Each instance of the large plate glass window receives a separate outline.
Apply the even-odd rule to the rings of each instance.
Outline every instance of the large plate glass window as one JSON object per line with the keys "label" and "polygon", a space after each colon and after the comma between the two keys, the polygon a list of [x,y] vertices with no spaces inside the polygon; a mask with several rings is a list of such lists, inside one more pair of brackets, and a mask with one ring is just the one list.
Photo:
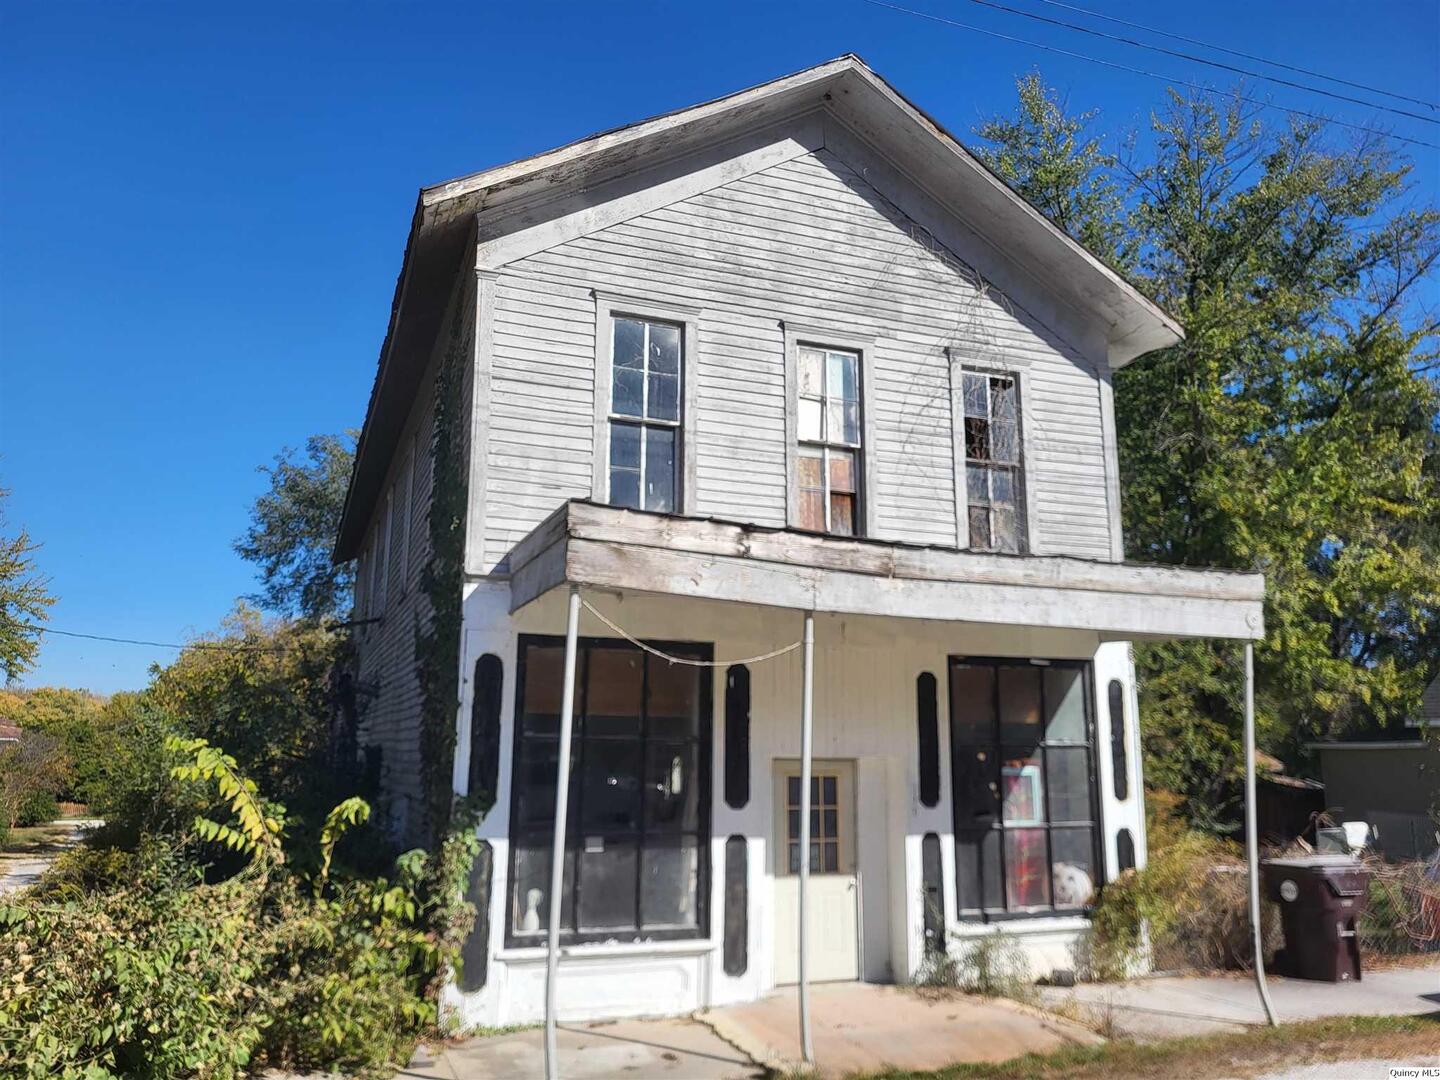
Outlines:
{"label": "large plate glass window", "polygon": [[673,513],[678,505],[681,424],[683,327],[670,323],[618,315],[613,318],[611,406],[609,420],[609,502],[616,506]]}
{"label": "large plate glass window", "polygon": [[1089,906],[1096,890],[1096,783],[1088,666],[1082,662],[952,659],[950,665],[951,739],[958,909],[963,917],[982,918],[1083,909]]}
{"label": "large plate glass window", "polygon": [[[697,667],[668,663],[625,642],[589,639],[579,645],[561,924],[565,941],[625,940],[694,937],[706,932],[710,779],[710,680]],[[564,647],[562,639],[525,637],[521,643],[512,805],[509,940],[520,944],[542,941],[548,922],[549,884]],[[709,660],[710,646],[665,643],[661,648],[673,655]]]}
{"label": "large plate glass window", "polygon": [[798,442],[796,489],[798,496],[797,524],[800,528],[842,535],[859,534],[861,428],[860,405],[860,356],[855,352],[802,344],[798,350],[798,381],[797,422]]}
{"label": "large plate glass window", "polygon": [[1017,382],[1012,376],[965,372],[963,376],[963,412],[969,540],[972,549],[1018,553],[1024,550],[1023,474],[1019,433],[1019,404]]}

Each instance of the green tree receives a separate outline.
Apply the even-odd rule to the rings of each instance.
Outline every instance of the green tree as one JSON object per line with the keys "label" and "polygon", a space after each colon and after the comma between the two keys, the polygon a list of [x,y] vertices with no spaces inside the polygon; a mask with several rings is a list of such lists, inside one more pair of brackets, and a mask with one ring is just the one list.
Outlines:
{"label": "green tree", "polygon": [[[1285,761],[1301,761],[1306,740],[1408,716],[1440,661],[1440,399],[1434,346],[1436,324],[1417,299],[1440,253],[1440,214],[1409,203],[1408,168],[1379,137],[1343,144],[1316,122],[1268,129],[1239,102],[1172,94],[1168,108],[1152,117],[1153,157],[1126,165],[1126,196],[1113,215],[1136,282],[1186,324],[1187,340],[1124,369],[1115,380],[1127,553],[1148,562],[1259,568],[1267,574],[1267,638],[1256,648],[1261,742]],[[1222,643],[1190,642],[1137,648],[1148,778],[1185,796],[1192,819],[1214,828],[1233,824],[1239,750],[1239,649]],[[1078,158],[1061,134],[1076,129],[1047,91],[1048,108],[1036,108],[1033,83],[1022,82],[1020,112],[1026,123],[988,124],[982,132],[1042,153],[1014,178],[1023,195],[1054,199],[1044,179],[1061,166],[1082,169],[1082,192],[1114,181],[1109,158],[1095,150]]]}
{"label": "green tree", "polygon": [[287,446],[271,464],[258,470],[269,478],[269,489],[254,501],[249,529],[234,545],[237,554],[258,566],[261,591],[249,599],[276,614],[321,619],[345,614],[349,610],[354,580],[353,563],[334,565],[332,557],[354,459],[355,433],[319,435],[308,438],[304,458]]}
{"label": "green tree", "polygon": [[5,528],[3,505],[10,492],[0,487],[0,548],[0,673],[8,683],[32,668],[38,655],[40,632],[35,626],[48,618],[48,611],[56,599],[49,591],[49,582],[37,571],[33,556],[38,547],[23,528],[13,535]]}
{"label": "green tree", "polygon": [[1018,105],[1015,116],[994,116],[980,123],[975,131],[988,145],[980,155],[995,172],[1058,225],[1094,253],[1117,264],[1126,265],[1130,260],[1129,239],[1123,219],[1123,192],[1117,176],[1117,157],[1104,149],[1101,139],[1087,133],[1099,111],[1092,110],[1075,116],[1068,115],[1054,90],[1047,87],[1038,71],[1017,79]]}
{"label": "green tree", "polygon": [[25,732],[43,734],[59,742],[70,765],[63,773],[62,783],[51,793],[58,799],[79,802],[90,802],[90,789],[96,778],[99,765],[107,751],[103,749],[102,734],[105,722],[104,699],[83,690],[53,687],[40,687],[30,690],[0,690],[0,715],[17,723]]}

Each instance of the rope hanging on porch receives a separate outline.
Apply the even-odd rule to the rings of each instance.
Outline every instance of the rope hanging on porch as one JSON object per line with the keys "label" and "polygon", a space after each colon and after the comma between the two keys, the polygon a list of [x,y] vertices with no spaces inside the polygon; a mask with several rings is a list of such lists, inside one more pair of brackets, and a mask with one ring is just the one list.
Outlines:
{"label": "rope hanging on porch", "polygon": [[708,661],[685,657],[670,655],[639,640],[623,629],[593,606],[582,595],[581,604],[592,614],[610,629],[627,641],[648,653],[672,663],[701,668],[717,668],[735,665],[748,665],[773,659],[802,647],[803,641],[799,640],[765,654],[749,658]]}

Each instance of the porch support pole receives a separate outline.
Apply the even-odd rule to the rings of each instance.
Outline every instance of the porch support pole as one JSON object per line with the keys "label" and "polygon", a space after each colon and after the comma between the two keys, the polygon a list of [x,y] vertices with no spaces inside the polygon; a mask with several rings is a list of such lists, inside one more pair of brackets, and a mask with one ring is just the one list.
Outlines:
{"label": "porch support pole", "polygon": [[1254,955],[1254,973],[1259,994],[1270,1025],[1275,1027],[1277,1020],[1267,987],[1264,966],[1259,884],[1257,811],[1256,806],[1256,758],[1254,704],[1254,652],[1252,643],[1246,640],[1244,648],[1245,691],[1244,696],[1245,793],[1246,844],[1249,886],[1249,909]]}
{"label": "porch support pole", "polygon": [[799,1019],[803,1059],[808,1064],[814,1064],[808,1005],[807,946],[807,897],[810,868],[810,819],[811,797],[814,653],[814,633],[813,612],[808,610],[804,612],[802,663],[802,702],[798,898],[799,925],[798,930],[798,985]]}
{"label": "porch support pole", "polygon": [[578,628],[581,600],[579,586],[572,584],[569,589],[558,754],[557,779],[548,904],[547,958],[545,993],[545,1063],[547,1080],[559,1080],[556,1021],[556,996],[559,955],[559,931],[563,900],[566,827],[576,673]]}

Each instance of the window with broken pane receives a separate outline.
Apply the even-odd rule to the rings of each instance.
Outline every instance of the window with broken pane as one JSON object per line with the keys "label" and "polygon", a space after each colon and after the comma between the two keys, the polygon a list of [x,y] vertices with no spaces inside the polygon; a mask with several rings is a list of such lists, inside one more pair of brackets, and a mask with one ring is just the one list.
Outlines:
{"label": "window with broken pane", "polygon": [[672,513],[678,506],[678,474],[681,430],[682,328],[674,324],[617,315],[613,320],[609,461],[609,500],[613,505]]}
{"label": "window with broken pane", "polygon": [[798,356],[797,430],[799,445],[796,460],[797,522],[799,528],[842,535],[858,535],[859,459],[861,444],[859,357],[858,353],[802,344]]}
{"label": "window with broken pane", "polygon": [[[704,933],[709,823],[710,683],[695,666],[669,663],[626,642],[584,638],[578,643],[568,821],[561,914],[562,938],[567,941],[693,937]],[[522,637],[511,812],[512,869],[508,937],[513,944],[541,940],[548,921],[550,864],[565,646],[560,638]],[[708,661],[709,645],[659,643],[665,653]]]}
{"label": "window with broken pane", "polygon": [[979,550],[1018,552],[1024,550],[1023,477],[1020,448],[1018,388],[1014,377],[965,372],[963,378],[963,413],[969,546]]}

